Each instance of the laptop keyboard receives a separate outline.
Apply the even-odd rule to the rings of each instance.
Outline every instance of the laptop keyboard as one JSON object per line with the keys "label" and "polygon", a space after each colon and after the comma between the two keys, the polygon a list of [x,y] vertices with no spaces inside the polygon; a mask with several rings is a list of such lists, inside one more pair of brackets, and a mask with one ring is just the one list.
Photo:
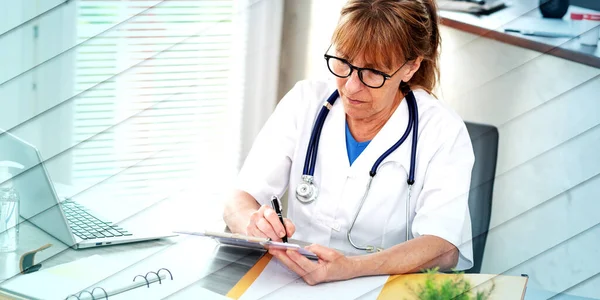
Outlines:
{"label": "laptop keyboard", "polygon": [[70,200],[64,200],[61,204],[69,225],[75,235],[84,240],[91,239],[126,236],[131,236],[132,234],[116,225],[111,224],[111,222],[105,222],[88,213],[88,209],[82,205]]}

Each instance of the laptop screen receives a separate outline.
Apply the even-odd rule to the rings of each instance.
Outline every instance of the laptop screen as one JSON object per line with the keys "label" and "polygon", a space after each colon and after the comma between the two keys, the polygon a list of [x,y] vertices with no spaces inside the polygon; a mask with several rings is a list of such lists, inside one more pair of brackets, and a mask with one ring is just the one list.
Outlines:
{"label": "laptop screen", "polygon": [[[38,150],[31,145],[11,134],[0,130],[0,161],[14,161],[25,167],[22,170],[10,169],[13,186],[18,194],[20,199],[20,215],[25,219],[64,243],[70,246],[75,244],[73,237],[69,229],[64,216],[58,204],[58,200],[56,194],[49,177],[42,163]],[[0,186],[4,183],[0,182]]]}

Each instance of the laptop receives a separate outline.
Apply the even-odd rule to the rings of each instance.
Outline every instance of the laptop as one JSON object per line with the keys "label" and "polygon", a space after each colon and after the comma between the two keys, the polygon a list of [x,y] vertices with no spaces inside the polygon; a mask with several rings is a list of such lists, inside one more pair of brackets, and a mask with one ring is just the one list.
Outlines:
{"label": "laptop", "polygon": [[0,161],[12,161],[24,166],[22,170],[11,169],[13,186],[19,194],[20,200],[20,216],[59,240],[75,249],[95,247],[159,239],[177,235],[172,233],[141,233],[130,232],[112,222],[99,217],[92,211],[73,200],[67,199],[60,201],[54,186],[44,165],[40,153],[37,148],[22,140],[16,136],[0,129]]}

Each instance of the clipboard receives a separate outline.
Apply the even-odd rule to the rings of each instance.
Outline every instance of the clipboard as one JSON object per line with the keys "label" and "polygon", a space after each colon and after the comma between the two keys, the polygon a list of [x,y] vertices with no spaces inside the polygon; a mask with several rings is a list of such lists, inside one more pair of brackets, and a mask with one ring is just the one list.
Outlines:
{"label": "clipboard", "polygon": [[312,252],[309,251],[297,244],[291,243],[275,242],[267,238],[248,236],[234,233],[205,231],[200,232],[182,231],[174,231],[174,233],[199,236],[212,238],[222,244],[246,248],[261,250],[268,250],[269,248],[284,249],[290,249],[295,250],[309,259],[314,260],[318,260],[318,256]]}

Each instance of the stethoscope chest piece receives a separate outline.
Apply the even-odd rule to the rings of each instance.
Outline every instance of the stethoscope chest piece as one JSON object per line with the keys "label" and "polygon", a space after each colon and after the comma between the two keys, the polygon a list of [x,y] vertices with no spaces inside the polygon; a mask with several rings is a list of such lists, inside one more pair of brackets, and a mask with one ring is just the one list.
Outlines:
{"label": "stethoscope chest piece", "polygon": [[300,202],[305,203],[310,203],[316,200],[318,193],[318,188],[314,185],[313,180],[313,176],[307,175],[302,175],[302,182],[297,185],[296,190],[296,197]]}

